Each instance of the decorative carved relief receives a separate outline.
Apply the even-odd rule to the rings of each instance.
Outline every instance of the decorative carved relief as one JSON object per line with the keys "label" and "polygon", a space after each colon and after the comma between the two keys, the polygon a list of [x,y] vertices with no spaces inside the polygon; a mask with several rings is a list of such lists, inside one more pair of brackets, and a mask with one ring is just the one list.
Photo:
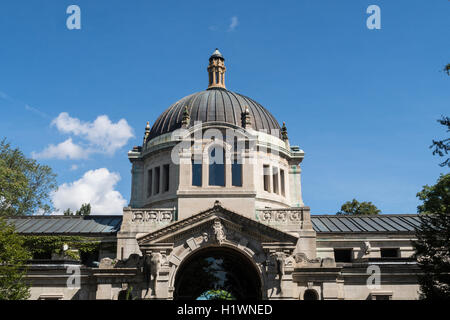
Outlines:
{"label": "decorative carved relief", "polygon": [[280,221],[285,222],[287,217],[287,213],[283,211],[276,211],[275,215],[276,219],[276,221]]}
{"label": "decorative carved relief", "polygon": [[260,213],[260,220],[264,223],[298,223],[302,221],[302,209],[266,209],[262,210],[258,210]]}
{"label": "decorative carved relief", "polygon": [[369,241],[365,241],[363,247],[364,254],[369,254],[371,250],[371,246]]}
{"label": "decorative carved relief", "polygon": [[152,253],[150,257],[150,260],[151,274],[155,281],[157,280],[158,275],[161,268],[162,262],[163,257],[161,253]]}
{"label": "decorative carved relief", "polygon": [[151,209],[147,210],[139,209],[132,209],[132,217],[131,221],[135,223],[149,223],[153,224],[162,223],[169,223],[174,221],[175,213],[175,209]]}
{"label": "decorative carved relief", "polygon": [[[183,233],[178,234],[177,232],[189,226],[198,224],[203,220],[205,221],[212,216],[217,215],[225,215],[227,220],[231,222],[230,227],[227,227],[226,234],[226,240],[238,239],[240,232],[241,226],[245,226],[246,230],[245,233],[249,236],[269,238],[273,238],[283,242],[297,242],[297,237],[274,228],[268,228],[260,226],[261,222],[266,225],[265,221],[257,221],[237,214],[222,207],[218,201],[216,201],[213,208],[209,209],[185,219],[179,221],[175,221],[166,226],[137,239],[140,246],[146,243],[154,242],[158,238],[172,234],[177,234],[169,239],[174,243],[178,237],[184,237]],[[287,211],[287,219],[302,219],[302,208],[296,209],[261,210],[261,214],[256,214],[263,217],[265,212],[268,220],[271,220],[273,211]],[[207,232],[210,238],[216,236],[211,229],[208,231],[203,230],[200,232]],[[143,208],[135,211],[145,211]],[[198,236],[202,233],[193,233]],[[290,223],[288,220],[282,223]],[[235,231],[233,226],[237,226]]]}
{"label": "decorative carved relief", "polygon": [[134,213],[133,211],[133,216],[132,221],[135,222],[142,222],[144,219],[144,212],[140,211],[135,211]]}
{"label": "decorative carved relief", "polygon": [[304,253],[296,253],[294,256],[294,258],[299,267],[321,267],[322,265],[322,259],[318,257],[319,258],[312,259],[308,259],[307,255]]}
{"label": "decorative carved relief", "polygon": [[262,215],[262,220],[265,221],[270,221],[272,218],[272,212],[270,211],[264,211]]}
{"label": "decorative carved relief", "polygon": [[277,273],[279,276],[280,281],[282,277],[285,273],[285,254],[281,253],[276,253],[275,256],[276,261],[277,265]]}
{"label": "decorative carved relief", "polygon": [[102,259],[101,260],[99,264],[99,268],[102,269],[107,269],[114,268],[117,261],[113,259],[106,257]]}
{"label": "decorative carved relief", "polygon": [[213,228],[215,236],[215,238],[219,244],[220,245],[226,240],[226,236],[224,228],[221,222],[220,223],[220,219],[215,219],[214,221]]}

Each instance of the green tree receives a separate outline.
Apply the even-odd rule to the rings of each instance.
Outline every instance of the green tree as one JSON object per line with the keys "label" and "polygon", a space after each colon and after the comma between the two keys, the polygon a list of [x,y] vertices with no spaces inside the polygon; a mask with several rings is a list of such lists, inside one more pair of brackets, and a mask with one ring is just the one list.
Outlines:
{"label": "green tree", "polygon": [[341,207],[340,211],[337,212],[337,215],[376,215],[380,213],[381,212],[375,205],[370,202],[361,202],[361,203],[355,199],[351,200],[353,201],[348,201],[344,203]]}
{"label": "green tree", "polygon": [[438,179],[436,184],[431,186],[425,185],[421,191],[416,195],[423,203],[417,207],[419,213],[430,214],[450,214],[450,174],[441,174]]}
{"label": "green tree", "polygon": [[21,300],[29,298],[29,288],[24,279],[26,272],[26,261],[31,258],[30,254],[23,245],[23,240],[21,236],[16,233],[14,227],[8,224],[7,223],[5,218],[0,217],[0,300]]}
{"label": "green tree", "polygon": [[75,213],[69,208],[63,212],[64,215],[69,216],[73,215],[80,216],[85,216],[90,215],[91,211],[91,207],[90,203],[86,203],[88,204],[82,204],[82,205],[78,211],[77,209]]}
{"label": "green tree", "polygon": [[[432,144],[429,148],[433,149],[433,155],[438,155],[442,157],[446,156],[450,150],[450,138],[446,138],[442,140],[432,140]],[[436,120],[439,122],[439,123],[447,128],[447,132],[450,132],[450,118],[442,116],[441,119]],[[442,167],[449,166],[450,168],[450,158],[446,158],[444,162],[440,163],[441,168]],[[446,75],[450,75],[450,63],[445,66],[443,70],[448,74]]]}
{"label": "green tree", "polygon": [[45,214],[52,211],[51,203],[49,196],[50,192],[56,189],[56,176],[48,166],[41,165],[32,159],[26,158],[22,152],[17,148],[13,149],[10,144],[4,139],[0,142],[0,216],[28,215],[33,214],[39,211]]}
{"label": "green tree", "polygon": [[[446,139],[438,140],[432,140],[432,144],[429,149],[433,149],[433,155],[438,155],[442,157],[446,156],[450,150],[450,138],[444,138]],[[442,116],[442,118],[436,121],[440,122],[439,123],[447,128],[447,132],[450,132],[450,118]],[[440,167],[449,166],[450,168],[450,157],[447,157],[444,162],[440,163]]]}
{"label": "green tree", "polygon": [[199,297],[198,296],[197,300],[236,300],[236,299],[232,294],[225,290],[219,289],[215,290],[209,290],[205,292]]}
{"label": "green tree", "polygon": [[76,215],[81,216],[83,216],[90,215],[91,211],[91,207],[90,203],[86,203],[88,204],[82,204],[81,208],[80,209],[76,211]]}
{"label": "green tree", "polygon": [[421,291],[420,295],[422,299],[443,299],[450,300],[450,174],[443,175],[441,174],[436,184],[432,186],[425,185],[417,196],[423,203],[418,208],[420,224],[416,229],[416,236],[417,240],[412,242],[415,249],[415,256],[422,273],[419,277],[419,282],[421,287]]}

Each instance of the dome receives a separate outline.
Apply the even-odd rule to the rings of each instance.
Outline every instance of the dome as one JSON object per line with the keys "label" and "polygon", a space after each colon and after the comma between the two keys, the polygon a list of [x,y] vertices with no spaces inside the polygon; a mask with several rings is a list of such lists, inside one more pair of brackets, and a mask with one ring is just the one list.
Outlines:
{"label": "dome", "polygon": [[[242,127],[242,114],[247,106],[249,112],[251,127],[256,130],[265,132],[280,137],[280,126],[272,114],[259,103],[243,95],[228,90],[223,88],[209,88],[209,89],[186,96],[172,105],[164,112],[159,117],[155,122],[149,133],[148,140],[152,139],[160,135],[174,131],[182,126],[183,113],[187,106],[189,112],[190,120],[189,126],[193,126],[195,121],[210,122],[222,122],[231,124]],[[274,129],[279,131],[272,132]]]}

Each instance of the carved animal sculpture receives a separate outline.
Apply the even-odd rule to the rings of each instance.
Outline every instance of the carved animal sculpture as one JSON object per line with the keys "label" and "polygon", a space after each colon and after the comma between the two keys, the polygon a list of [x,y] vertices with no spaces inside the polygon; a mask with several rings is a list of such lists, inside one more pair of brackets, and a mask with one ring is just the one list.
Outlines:
{"label": "carved animal sculpture", "polygon": [[151,274],[156,283],[157,278],[161,267],[162,257],[163,256],[159,253],[152,253],[150,258]]}

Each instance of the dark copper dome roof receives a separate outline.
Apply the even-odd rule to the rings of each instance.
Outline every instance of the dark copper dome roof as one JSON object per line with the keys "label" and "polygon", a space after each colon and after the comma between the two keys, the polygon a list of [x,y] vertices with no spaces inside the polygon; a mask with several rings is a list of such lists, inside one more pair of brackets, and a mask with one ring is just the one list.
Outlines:
{"label": "dark copper dome roof", "polygon": [[[241,117],[246,107],[248,107],[252,129],[263,130],[268,133],[280,137],[280,127],[273,115],[257,102],[247,97],[222,88],[210,88],[210,89],[192,94],[183,98],[172,105],[164,112],[158,118],[151,129],[148,140],[163,134],[171,132],[181,127],[182,123],[183,113],[187,105],[190,116],[190,126],[193,126],[195,121],[210,122],[216,122],[214,121],[229,123],[241,127],[242,125]],[[273,133],[272,130],[278,130]]]}

